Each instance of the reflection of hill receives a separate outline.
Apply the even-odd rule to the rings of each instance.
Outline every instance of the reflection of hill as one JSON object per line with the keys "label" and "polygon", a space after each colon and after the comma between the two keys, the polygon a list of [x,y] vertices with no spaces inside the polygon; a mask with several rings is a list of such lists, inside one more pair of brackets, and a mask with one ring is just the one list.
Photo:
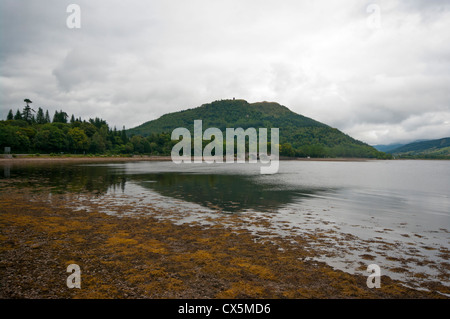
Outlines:
{"label": "reflection of hill", "polygon": [[211,175],[168,173],[163,174],[149,174],[132,177],[134,181],[136,177],[141,180],[139,184],[143,187],[154,190],[162,195],[196,203],[209,208],[231,212],[241,211],[246,209],[263,210],[272,210],[292,202],[315,191],[309,190],[304,191],[275,189],[270,185],[258,184],[250,177],[241,175]]}
{"label": "reflection of hill", "polygon": [[281,189],[275,185],[258,183],[254,177],[246,175],[209,174],[191,174],[176,172],[158,172],[133,174],[127,173],[124,167],[101,165],[67,165],[56,164],[52,165],[17,167],[11,167],[10,172],[11,178],[19,177],[16,183],[21,183],[25,186],[42,186],[51,187],[52,192],[58,193],[65,192],[85,192],[97,194],[103,194],[112,189],[125,191],[127,181],[135,182],[144,188],[149,189],[165,196],[199,204],[212,209],[233,212],[251,209],[263,211],[274,210],[288,204],[315,193],[321,192],[320,189]]}

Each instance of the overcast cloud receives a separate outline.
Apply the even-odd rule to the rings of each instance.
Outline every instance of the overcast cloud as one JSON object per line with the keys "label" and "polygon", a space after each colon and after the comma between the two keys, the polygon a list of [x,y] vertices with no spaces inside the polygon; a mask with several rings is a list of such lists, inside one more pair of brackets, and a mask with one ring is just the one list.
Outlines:
{"label": "overcast cloud", "polygon": [[[41,107],[49,109],[52,115],[57,108],[84,118],[99,116],[116,126],[130,128],[169,112],[195,107],[218,99],[241,98],[251,102],[276,101],[296,112],[323,122],[369,144],[384,144],[450,136],[450,1],[417,0],[413,1],[364,1],[358,0],[336,1],[262,1],[252,0],[126,1],[0,0],[0,78],[1,102],[0,117],[5,118],[9,109],[23,108],[23,98],[32,99],[34,108]],[[81,29],[68,29],[66,7],[73,2],[81,7]]]}

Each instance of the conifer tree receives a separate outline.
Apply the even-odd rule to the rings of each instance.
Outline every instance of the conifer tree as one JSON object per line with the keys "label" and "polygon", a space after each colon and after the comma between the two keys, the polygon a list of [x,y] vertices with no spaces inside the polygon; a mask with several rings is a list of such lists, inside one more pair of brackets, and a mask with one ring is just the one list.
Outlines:
{"label": "conifer tree", "polygon": [[39,107],[36,115],[36,123],[39,124],[45,124],[46,122],[45,123],[45,118],[43,110],[41,107]]}
{"label": "conifer tree", "polygon": [[33,121],[33,117],[32,112],[36,112],[28,105],[32,103],[32,101],[28,99],[24,99],[24,101],[26,104],[26,105],[23,110],[22,115],[22,119],[23,119],[29,123],[32,123]]}
{"label": "conifer tree", "polygon": [[7,120],[13,120],[14,118],[13,112],[12,109],[10,109],[8,115],[7,116]]}
{"label": "conifer tree", "polygon": [[51,123],[51,122],[48,110],[46,110],[45,116],[44,121],[45,119],[45,123]]}
{"label": "conifer tree", "polygon": [[18,110],[17,111],[14,117],[14,120],[21,120],[23,119],[22,116],[21,112]]}

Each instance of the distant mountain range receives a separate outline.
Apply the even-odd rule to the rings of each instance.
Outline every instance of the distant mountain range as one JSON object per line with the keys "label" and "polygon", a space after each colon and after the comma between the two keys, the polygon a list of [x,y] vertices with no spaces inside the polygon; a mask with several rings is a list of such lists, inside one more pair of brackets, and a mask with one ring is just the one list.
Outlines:
{"label": "distant mountain range", "polygon": [[403,144],[397,143],[395,144],[385,144],[373,145],[373,147],[379,151],[384,152],[388,152],[395,149],[405,145],[407,144]]}
{"label": "distant mountain range", "polygon": [[224,134],[226,128],[267,128],[269,133],[271,128],[279,128],[280,134],[280,155],[300,157],[350,157],[373,158],[387,158],[391,156],[351,137],[340,131],[325,124],[293,112],[286,107],[274,102],[264,102],[252,103],[239,99],[214,101],[198,107],[177,112],[166,114],[157,119],[149,121],[127,131],[128,136],[136,135],[149,136],[153,134],[170,133],[177,127],[186,127],[193,135],[193,128],[194,120],[202,120],[203,130],[210,127],[219,128]]}
{"label": "distant mountain range", "polygon": [[443,138],[434,140],[425,140],[417,141],[407,144],[376,145],[374,147],[380,151],[386,152],[398,157],[426,158],[450,158],[450,137]]}
{"label": "distant mountain range", "polygon": [[420,139],[407,143],[401,143],[385,144],[373,145],[373,147],[380,151],[385,152],[390,152],[390,151],[405,145],[418,142],[428,141],[428,139]]}

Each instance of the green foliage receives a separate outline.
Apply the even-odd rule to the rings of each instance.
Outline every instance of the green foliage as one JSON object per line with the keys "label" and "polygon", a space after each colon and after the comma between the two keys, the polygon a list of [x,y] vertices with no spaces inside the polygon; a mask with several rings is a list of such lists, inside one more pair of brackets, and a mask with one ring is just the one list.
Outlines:
{"label": "green foliage", "polygon": [[37,133],[33,141],[34,146],[35,150],[39,150],[45,152],[55,152],[66,149],[67,144],[65,136],[62,130],[55,125],[49,124],[44,124]]}
{"label": "green foliage", "polygon": [[32,103],[32,101],[31,100],[26,98],[24,101],[26,104],[22,112],[22,118],[29,123],[35,122],[34,121],[34,117],[32,113],[34,110],[28,105]]}
{"label": "green foliage", "polygon": [[90,151],[93,153],[102,153],[106,151],[106,142],[105,140],[99,132],[96,132],[92,137],[90,147]]}
{"label": "green foliage", "polygon": [[32,113],[34,111],[27,105],[28,106],[24,107],[22,114],[22,118],[29,123],[30,123],[34,121],[34,117]]}
{"label": "green foliage", "polygon": [[[171,141],[171,131],[178,127],[187,127],[193,135],[193,120],[203,119],[203,130],[209,127],[216,127],[222,130],[224,138],[223,150],[226,151],[225,129],[242,127],[244,129],[251,127],[268,129],[268,141],[270,145],[270,128],[280,128],[280,155],[292,157],[345,157],[390,158],[391,155],[383,153],[364,143],[356,140],[336,129],[291,111],[287,108],[276,103],[263,102],[250,104],[243,100],[227,100],[213,102],[193,109],[164,115],[160,118],[146,123],[127,132],[124,127],[120,132],[116,128],[110,129],[106,121],[97,117],[86,121],[71,115],[69,124],[67,113],[62,111],[56,111],[51,123],[49,113],[39,108],[35,120],[26,121],[19,110],[11,120],[12,109],[6,121],[0,121],[0,147],[10,146],[13,152],[49,154],[74,153],[108,154],[133,154],[170,155],[172,148],[178,141]],[[211,141],[202,141],[203,147]]]}
{"label": "green foliage", "polygon": [[24,119],[22,118],[22,114],[18,109],[14,117],[14,120],[20,120]]}
{"label": "green foliage", "polygon": [[51,122],[50,117],[47,109],[45,115],[44,119],[44,123],[39,123],[37,124],[41,124],[50,123]]}
{"label": "green foliage", "polygon": [[7,120],[13,120],[14,118],[13,112],[12,109],[10,109],[8,115],[7,116]]}
{"label": "green foliage", "polygon": [[67,123],[67,120],[68,116],[66,112],[63,112],[62,110],[60,111],[55,111],[55,113],[53,119],[53,123],[57,122],[62,123]]}
{"label": "green foliage", "polygon": [[353,157],[376,158],[390,158],[390,155],[378,151],[372,147],[360,141],[356,140],[334,128],[304,116],[294,113],[284,106],[269,102],[249,103],[244,100],[220,100],[192,109],[163,115],[159,119],[147,122],[135,128],[128,130],[129,135],[140,135],[149,137],[153,134],[169,133],[178,127],[186,127],[193,135],[193,126],[194,120],[202,119],[203,130],[209,127],[219,128],[225,134],[225,129],[242,127],[244,129],[251,127],[268,129],[268,141],[270,141],[270,128],[280,128],[280,156],[313,157]]}
{"label": "green foliage", "polygon": [[133,136],[130,140],[130,141],[133,145],[133,148],[135,152],[140,153],[149,153],[151,150],[150,143],[148,140],[141,136]]}
{"label": "green foliage", "polygon": [[25,131],[24,132],[22,127],[8,125],[4,123],[0,122],[0,150],[7,146],[11,148],[15,153],[20,152],[26,151],[30,145],[30,141]]}
{"label": "green foliage", "polygon": [[450,157],[450,137],[445,137],[447,138],[417,142],[410,143],[389,151],[391,153],[398,158],[410,158],[449,159]]}
{"label": "green foliage", "polygon": [[[16,116],[11,116],[14,113],[10,110],[6,121],[0,121],[0,148],[7,146],[11,147],[13,152],[18,153],[52,154],[54,155],[64,153],[83,153],[90,152],[96,154],[112,154],[151,153],[150,138],[134,137],[134,144],[129,141],[124,129],[121,131],[111,130],[105,120],[98,118],[83,121],[72,116],[69,124],[67,120],[67,113],[61,110],[56,112],[51,123],[48,110],[44,111],[41,107],[39,107],[34,120],[26,121],[22,111],[17,110]],[[165,152],[165,148],[161,147],[155,149]],[[163,134],[164,141],[166,141],[167,135]]]}
{"label": "green foliage", "polygon": [[94,119],[89,119],[89,122],[99,129],[104,125],[108,124],[103,120],[97,117]]}
{"label": "green foliage", "polygon": [[38,111],[36,115],[36,123],[39,124],[44,124],[49,123],[46,120],[43,110],[40,106],[38,109]]}
{"label": "green foliage", "polygon": [[76,152],[80,152],[85,151],[88,149],[89,145],[89,140],[87,136],[83,130],[77,127],[76,127],[69,129],[67,135],[69,142],[69,147],[72,151]]}

